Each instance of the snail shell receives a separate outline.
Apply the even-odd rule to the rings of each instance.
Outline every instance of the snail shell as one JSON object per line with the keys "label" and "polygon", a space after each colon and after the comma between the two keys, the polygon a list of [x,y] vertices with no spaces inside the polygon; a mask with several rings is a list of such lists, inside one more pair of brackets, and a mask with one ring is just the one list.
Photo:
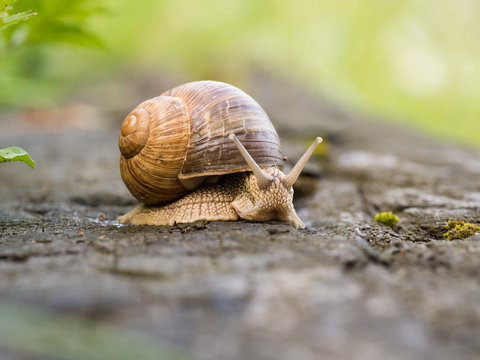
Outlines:
{"label": "snail shell", "polygon": [[283,167],[283,157],[278,135],[267,115],[257,102],[238,88],[224,83],[211,81],[199,81],[185,84],[174,88],[158,96],[141,103],[123,121],[119,138],[119,148],[121,153],[120,166],[122,178],[130,192],[142,203],[153,205],[174,201],[198,186],[209,176],[230,174],[250,170],[247,164],[228,135],[235,134],[258,164],[262,167]]}

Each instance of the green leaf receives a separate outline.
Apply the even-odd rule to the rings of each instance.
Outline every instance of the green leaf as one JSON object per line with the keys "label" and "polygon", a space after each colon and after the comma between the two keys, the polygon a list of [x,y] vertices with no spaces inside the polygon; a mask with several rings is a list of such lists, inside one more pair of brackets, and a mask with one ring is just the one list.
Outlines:
{"label": "green leaf", "polygon": [[4,162],[17,161],[21,161],[33,168],[35,167],[35,162],[32,160],[27,152],[21,148],[17,147],[7,147],[9,148],[0,149],[0,163]]}
{"label": "green leaf", "polygon": [[6,10],[4,9],[16,0],[0,0],[0,12]]}
{"label": "green leaf", "polygon": [[7,27],[28,19],[32,16],[36,15],[36,13],[31,13],[30,9],[29,11],[21,12],[9,16],[1,17],[0,18],[0,30],[7,28]]}

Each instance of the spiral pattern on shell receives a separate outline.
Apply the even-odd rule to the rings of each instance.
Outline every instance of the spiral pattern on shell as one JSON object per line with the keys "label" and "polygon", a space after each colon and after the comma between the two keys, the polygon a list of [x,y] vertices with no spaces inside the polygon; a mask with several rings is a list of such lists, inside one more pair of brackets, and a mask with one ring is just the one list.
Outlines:
{"label": "spiral pattern on shell", "polygon": [[164,203],[178,199],[191,188],[197,185],[207,176],[225,174],[250,170],[228,135],[232,133],[236,135],[259,165],[266,167],[282,167],[282,153],[278,136],[266,113],[255,100],[239,89],[228,84],[211,81],[200,81],[185,84],[170,90],[137,106],[124,120],[119,137],[119,147],[122,154],[120,164],[122,178],[130,192],[141,202],[152,205]]}
{"label": "spiral pattern on shell", "polygon": [[133,111],[126,117],[121,126],[121,132],[119,136],[119,148],[123,156],[128,159],[139,153],[145,145],[148,139],[150,131],[150,114],[144,109],[140,108]]}

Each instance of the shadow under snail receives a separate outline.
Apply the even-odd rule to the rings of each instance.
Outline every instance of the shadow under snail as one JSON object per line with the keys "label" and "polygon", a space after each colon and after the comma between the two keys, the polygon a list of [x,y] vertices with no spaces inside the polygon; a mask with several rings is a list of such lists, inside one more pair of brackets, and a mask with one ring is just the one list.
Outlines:
{"label": "shadow under snail", "polygon": [[184,84],[139,104],[123,121],[119,138],[119,148],[121,153],[120,166],[122,179],[130,191],[142,204],[119,218],[119,222],[141,225],[172,225],[176,223],[190,223],[198,221],[232,221],[240,218],[251,221],[279,220],[287,222],[296,228],[305,226],[296,213],[293,204],[293,185],[316,147],[322,140],[319,136],[287,175],[283,173],[283,157],[278,135],[266,113],[254,99],[236,87],[224,83],[212,81],[199,81]]}

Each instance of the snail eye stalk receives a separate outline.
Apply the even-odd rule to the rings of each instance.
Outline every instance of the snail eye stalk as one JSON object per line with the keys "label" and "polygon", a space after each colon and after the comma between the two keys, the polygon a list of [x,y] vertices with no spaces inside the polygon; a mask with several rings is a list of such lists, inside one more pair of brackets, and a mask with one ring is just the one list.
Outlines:
{"label": "snail eye stalk", "polygon": [[228,136],[235,144],[244,158],[251,170],[254,174],[257,180],[258,184],[261,189],[264,189],[270,185],[272,180],[272,177],[264,172],[251,156],[235,135],[233,133]]}
{"label": "snail eye stalk", "polygon": [[298,178],[301,172],[307,163],[314,151],[317,145],[321,143],[324,140],[320,137],[317,137],[312,144],[306,151],[298,161],[291,171],[286,175],[283,181],[285,187],[288,189],[292,187]]}

